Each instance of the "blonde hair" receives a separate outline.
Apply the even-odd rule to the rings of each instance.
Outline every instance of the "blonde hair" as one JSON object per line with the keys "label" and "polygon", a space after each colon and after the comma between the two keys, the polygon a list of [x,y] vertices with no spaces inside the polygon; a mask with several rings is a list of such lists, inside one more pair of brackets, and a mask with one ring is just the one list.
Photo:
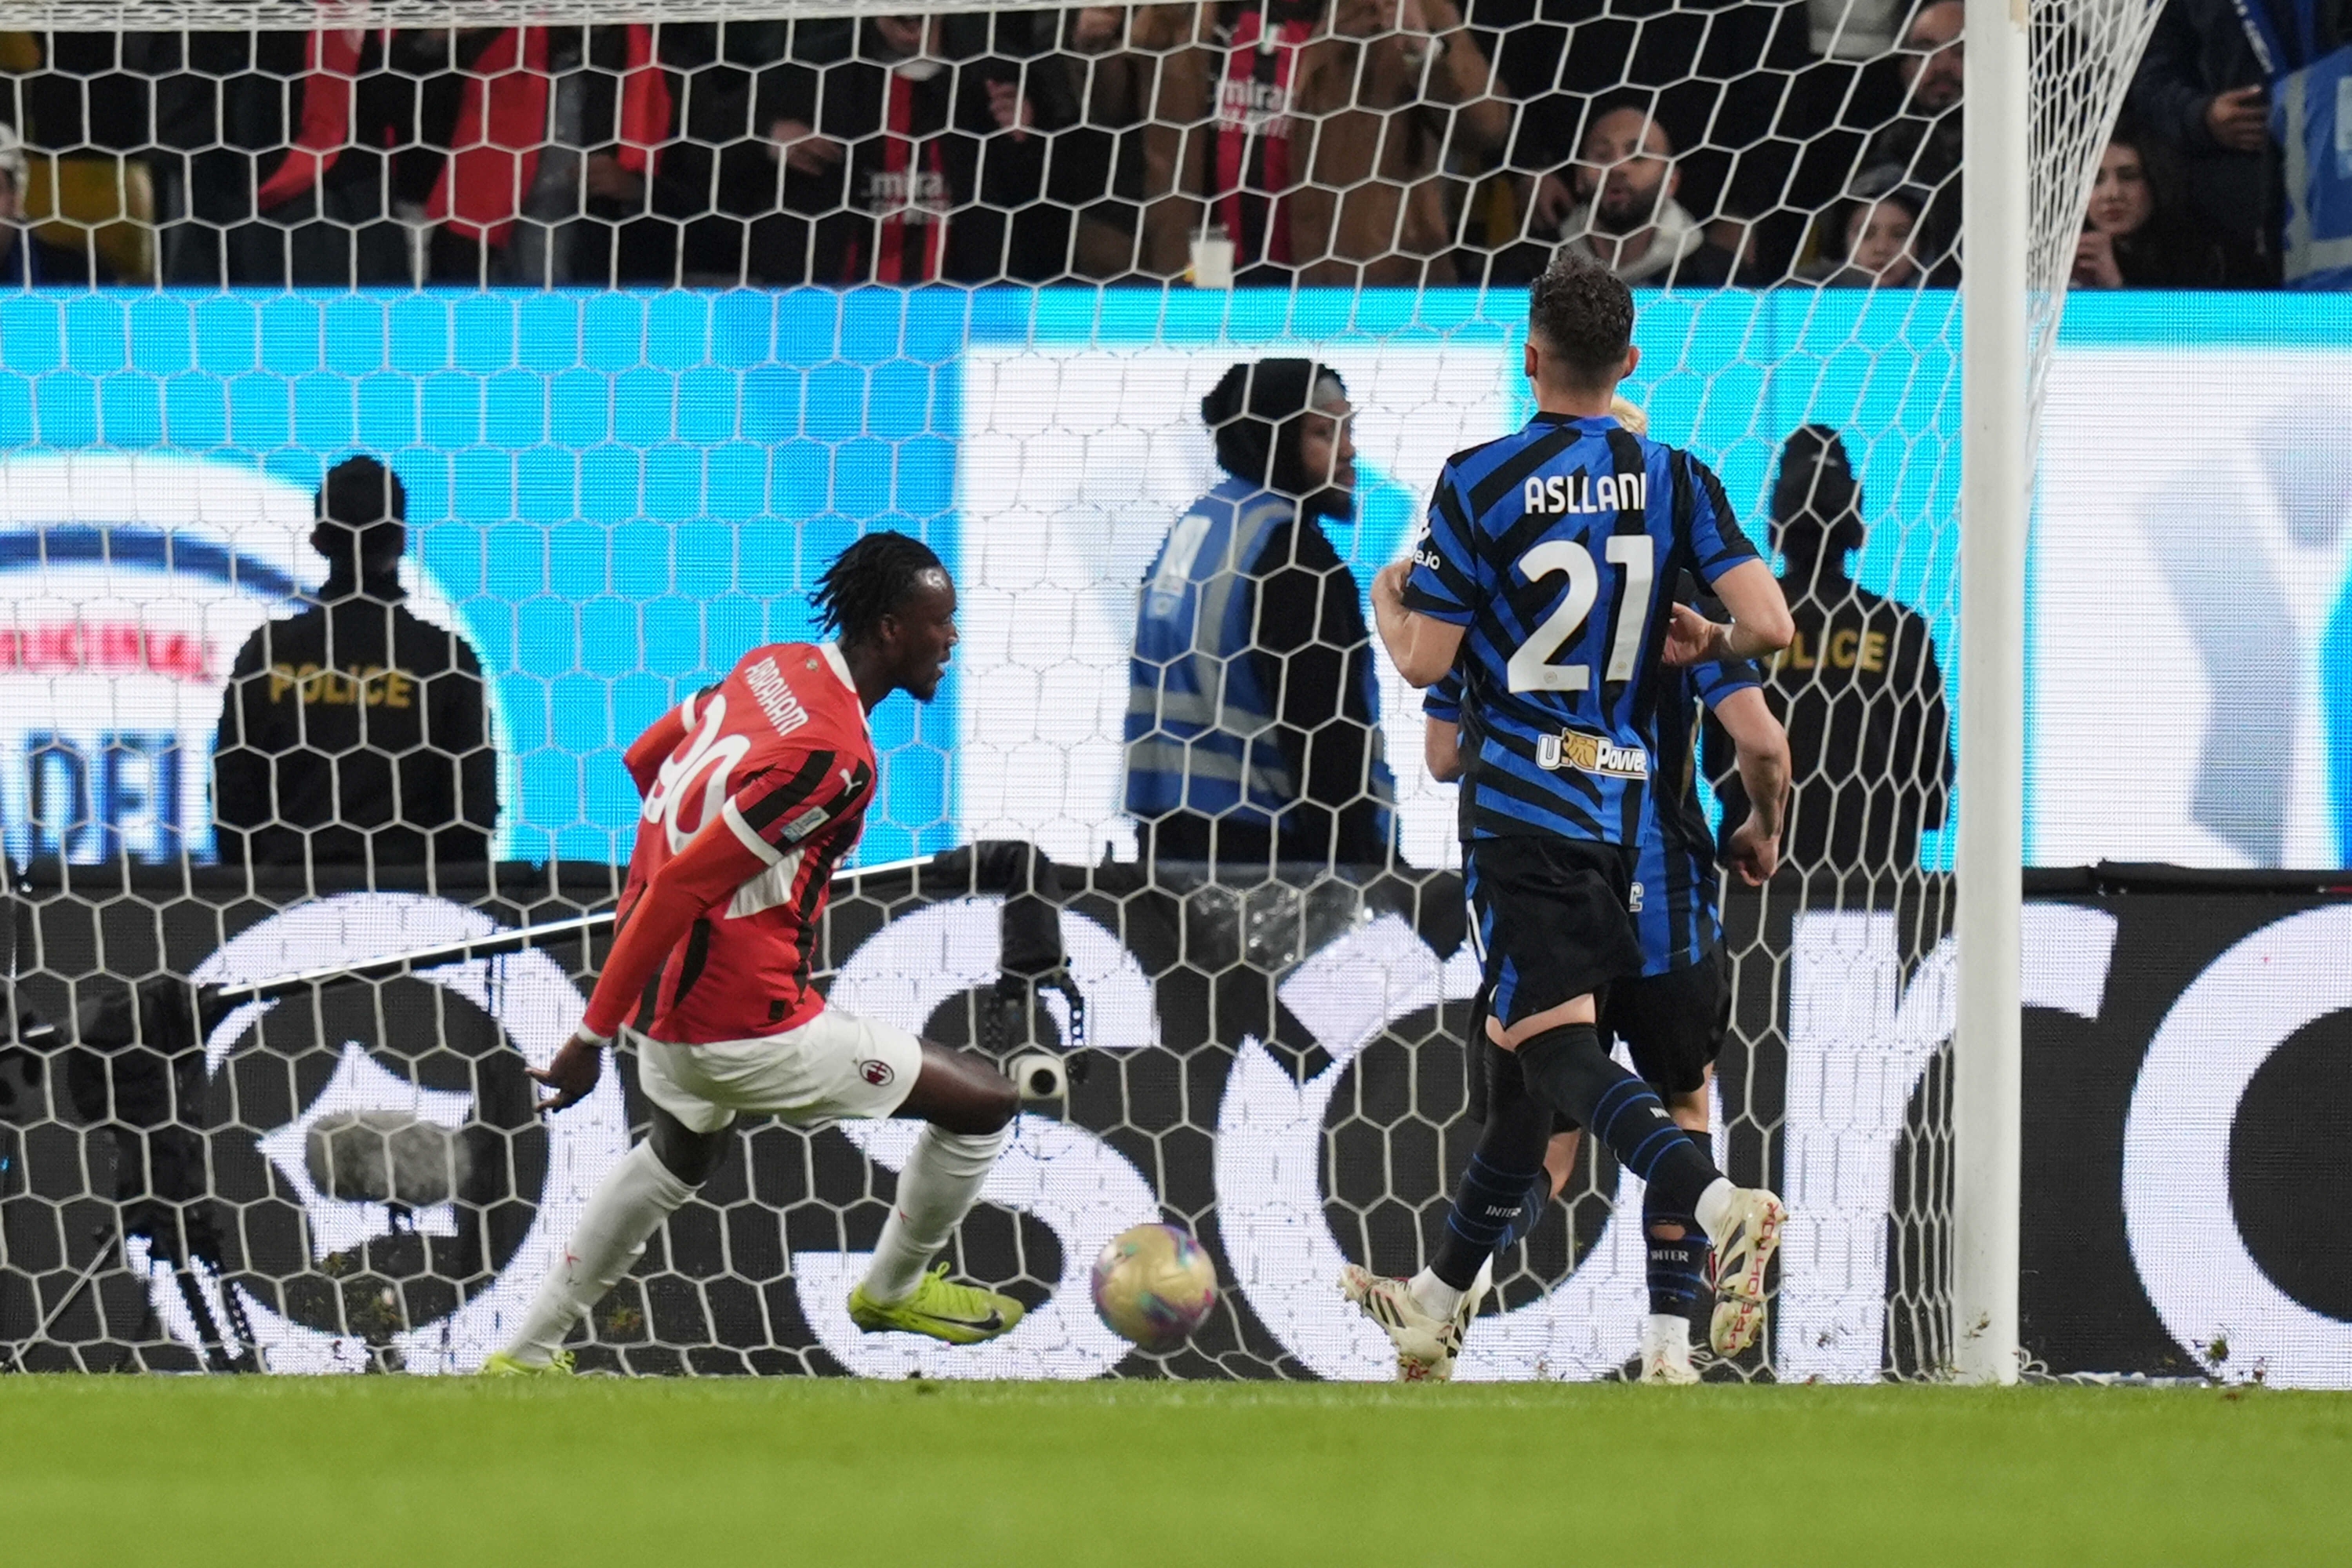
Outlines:
{"label": "blonde hair", "polygon": [[1646,437],[1649,420],[1644,410],[1622,395],[1619,395],[1612,397],[1611,413],[1623,427],[1637,437]]}

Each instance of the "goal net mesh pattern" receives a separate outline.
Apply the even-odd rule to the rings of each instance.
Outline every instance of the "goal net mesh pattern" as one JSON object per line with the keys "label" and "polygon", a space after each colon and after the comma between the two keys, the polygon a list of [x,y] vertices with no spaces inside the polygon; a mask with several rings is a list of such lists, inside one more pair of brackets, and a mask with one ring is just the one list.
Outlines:
{"label": "goal net mesh pattern", "polygon": [[[882,1222],[911,1125],[744,1123],[733,1155],[591,1321],[583,1363],[641,1371],[1382,1377],[1386,1345],[1334,1288],[1343,1260],[1409,1274],[1427,1258],[1472,1142],[1462,1042],[1474,991],[1450,790],[1427,774],[1418,699],[1378,659],[1378,731],[1395,777],[1393,858],[1339,850],[1252,875],[1139,856],[1124,733],[1138,595],[1165,540],[1218,477],[1200,400],[1234,363],[1295,353],[1338,370],[1356,407],[1354,515],[1326,523],[1325,610],[1348,622],[1376,570],[1406,550],[1444,457],[1523,421],[1524,287],[1564,244],[1598,255],[1640,291],[1638,401],[1656,435],[1706,458],[1800,602],[1802,634],[1769,682],[1801,745],[1787,870],[1725,898],[1735,1016],[1719,1077],[1718,1158],[1787,1194],[1794,1215],[1772,1331],[1723,1376],[1935,1376],[1948,1363],[1950,765],[1958,510],[1963,37],[1958,4],[1372,0],[1117,8],[499,5],[0,4],[0,173],[23,208],[0,311],[0,802],[11,865],[11,1019],[0,1039],[0,1365],[468,1371],[497,1343],[644,1111],[629,1058],[583,1108],[542,1121],[525,1076],[577,1023],[603,934],[227,1005],[216,988],[610,910],[639,811],[619,753],[650,721],[761,641],[814,636],[806,590],[842,544],[875,527],[920,533],[959,581],[963,642],[940,701],[877,711],[882,790],[817,957],[834,1003],[1044,1071],[1030,1111],[950,1260],[1034,1305],[1015,1335],[964,1351],[856,1333],[842,1300]],[[1590,1146],[1469,1338],[1465,1377],[1615,1376],[1644,1312],[1638,1184]],[[2032,393],[2037,406],[2092,178],[2156,8],[2151,0],[2032,0]],[[1134,1352],[1093,1318],[1086,1271],[1111,1234],[1162,1217],[1199,1233],[1220,1264],[1217,1314],[1176,1353]],[[359,608],[334,611],[311,499],[331,464],[376,455],[403,483],[409,532],[397,571],[355,544]],[[1318,629],[1276,660],[1287,681],[1341,660]]]}

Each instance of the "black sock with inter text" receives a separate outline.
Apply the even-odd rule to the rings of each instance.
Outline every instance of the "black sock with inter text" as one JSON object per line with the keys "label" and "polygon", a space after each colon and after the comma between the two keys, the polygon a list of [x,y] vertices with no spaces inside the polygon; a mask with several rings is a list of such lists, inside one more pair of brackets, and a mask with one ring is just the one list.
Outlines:
{"label": "black sock with inter text", "polygon": [[[1645,1189],[1643,1220],[1647,1248],[1646,1277],[1651,1315],[1689,1317],[1704,1289],[1706,1263],[1711,1244],[1693,1213],[1666,1205],[1660,1197],[1660,1189],[1654,1184]],[[1706,1152],[1709,1142],[1706,1133],[1688,1131],[1685,1135]],[[1660,1234],[1668,1231],[1680,1232],[1673,1237]]]}
{"label": "black sock with inter text", "polygon": [[1549,1210],[1555,1197],[1549,1170],[1539,1167],[1531,1173],[1519,1211],[1506,1226],[1496,1242],[1496,1252],[1499,1268],[1503,1253],[1530,1236]]}
{"label": "black sock with inter text", "polygon": [[1534,1097],[1590,1129],[1608,1145],[1622,1165],[1657,1190],[1660,1205],[1679,1213],[1695,1214],[1699,1197],[1721,1174],[1670,1117],[1660,1097],[1645,1082],[1609,1057],[1592,1024],[1571,1024],[1549,1029],[1522,1043],[1517,1052],[1528,1089]]}
{"label": "black sock with inter text", "polygon": [[1531,1097],[1519,1097],[1511,1104],[1494,1110],[1460,1182],[1430,1268],[1438,1279],[1454,1289],[1466,1291],[1487,1259],[1493,1257],[1525,1208],[1530,1185],[1539,1178],[1549,1182],[1541,1164],[1550,1126],[1549,1111]]}

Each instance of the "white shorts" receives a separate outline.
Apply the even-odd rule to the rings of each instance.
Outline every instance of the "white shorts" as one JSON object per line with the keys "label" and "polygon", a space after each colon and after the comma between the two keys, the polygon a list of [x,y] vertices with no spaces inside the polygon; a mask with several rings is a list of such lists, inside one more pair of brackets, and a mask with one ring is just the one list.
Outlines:
{"label": "white shorts", "polygon": [[670,1044],[626,1029],[640,1059],[640,1084],[646,1097],[693,1132],[713,1132],[730,1126],[739,1112],[778,1115],[798,1123],[891,1117],[910,1093],[921,1067],[921,1044],[913,1034],[828,1008],[800,1026],[773,1036],[702,1045]]}

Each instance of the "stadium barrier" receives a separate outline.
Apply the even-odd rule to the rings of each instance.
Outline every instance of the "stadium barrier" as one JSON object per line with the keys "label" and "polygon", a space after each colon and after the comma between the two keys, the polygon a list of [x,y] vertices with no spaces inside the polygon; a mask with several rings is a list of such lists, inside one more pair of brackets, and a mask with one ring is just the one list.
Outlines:
{"label": "stadium barrier", "polygon": [[[1037,1306],[1014,1335],[964,1350],[857,1334],[841,1300],[878,1230],[911,1124],[745,1125],[740,1149],[597,1313],[583,1363],[655,1372],[965,1376],[1385,1376],[1387,1347],[1332,1285],[1343,1256],[1408,1272],[1427,1254],[1476,1125],[1465,1114],[1461,1039],[1475,984],[1456,875],[1412,872],[1234,887],[1129,865],[1054,868],[1012,845],[853,879],[838,896],[819,954],[835,1004],[1008,1057],[1036,1046],[1062,1058],[1065,1092],[1037,1101],[959,1240],[959,1268]],[[541,1122],[523,1066],[547,1058],[576,1020],[600,944],[571,933],[540,948],[179,1018],[128,979],[177,975],[221,984],[457,941],[610,907],[617,873],[608,866],[501,867],[492,885],[425,892],[256,889],[216,868],[41,869],[15,919],[27,1023],[0,1053],[0,1364],[36,1369],[266,1365],[273,1371],[464,1371],[479,1363],[642,1116],[630,1059],[580,1109]],[[2047,1372],[2257,1377],[2283,1385],[2352,1387],[2352,1273],[2319,1237],[2343,1068],[2352,900],[2309,879],[2163,879],[2028,874],[2023,1313],[2027,1352]],[[1792,1208],[1773,1332],[1742,1372],[1840,1382],[1934,1372],[1947,1356],[1937,1301],[1950,1174],[1946,1068],[1954,973],[1944,879],[1910,877],[1898,896],[1735,890],[1726,920],[1738,982],[1717,1138],[1737,1177],[1770,1179]],[[1465,1377],[1603,1377],[1631,1356],[1643,1300],[1638,1184],[1592,1152],[1467,1340]],[[1129,1224],[1163,1216],[1192,1227],[1218,1258],[1224,1300],[1204,1331],[1166,1358],[1132,1352],[1093,1318],[1084,1281],[1096,1248]],[[2270,1130],[2259,1145],[2232,1138],[2241,1113]]]}

